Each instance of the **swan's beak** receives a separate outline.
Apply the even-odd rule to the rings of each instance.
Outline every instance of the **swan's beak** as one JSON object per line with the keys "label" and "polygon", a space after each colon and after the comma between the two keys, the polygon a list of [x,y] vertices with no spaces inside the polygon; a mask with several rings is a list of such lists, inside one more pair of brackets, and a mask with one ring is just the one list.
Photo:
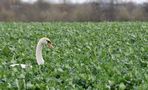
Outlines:
{"label": "swan's beak", "polygon": [[48,48],[53,48],[53,45],[49,43],[48,44]]}

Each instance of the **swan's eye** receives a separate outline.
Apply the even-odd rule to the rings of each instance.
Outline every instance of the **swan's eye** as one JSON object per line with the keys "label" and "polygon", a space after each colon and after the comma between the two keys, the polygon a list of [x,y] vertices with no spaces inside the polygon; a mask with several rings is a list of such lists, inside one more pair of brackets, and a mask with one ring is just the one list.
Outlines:
{"label": "swan's eye", "polygon": [[51,41],[47,40],[47,43],[51,44]]}

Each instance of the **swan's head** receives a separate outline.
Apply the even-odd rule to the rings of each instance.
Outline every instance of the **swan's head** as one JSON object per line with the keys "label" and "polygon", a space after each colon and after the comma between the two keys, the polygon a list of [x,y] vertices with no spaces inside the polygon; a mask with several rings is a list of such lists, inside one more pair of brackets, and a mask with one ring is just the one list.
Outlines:
{"label": "swan's head", "polygon": [[39,40],[39,41],[41,45],[43,45],[47,44],[49,48],[53,48],[53,46],[49,38],[44,37]]}

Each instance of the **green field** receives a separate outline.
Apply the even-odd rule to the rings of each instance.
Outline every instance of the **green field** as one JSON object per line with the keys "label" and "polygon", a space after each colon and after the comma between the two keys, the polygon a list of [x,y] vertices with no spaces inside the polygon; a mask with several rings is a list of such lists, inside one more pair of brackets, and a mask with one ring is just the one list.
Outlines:
{"label": "green field", "polygon": [[[39,90],[80,90],[84,89],[93,90],[93,89],[100,90],[131,90],[148,90],[148,22],[116,22],[86,23],[79,23],[75,22],[71,23],[56,22],[50,23],[0,23],[0,90],[18,90],[34,90],[32,89]],[[43,56],[45,60],[45,65],[38,66],[35,59],[35,48],[38,41],[42,37],[49,37],[54,44],[54,49],[49,49],[45,46],[43,50]],[[30,68],[23,69],[19,66],[12,68],[9,66],[14,63],[22,63],[31,65],[34,67]]]}

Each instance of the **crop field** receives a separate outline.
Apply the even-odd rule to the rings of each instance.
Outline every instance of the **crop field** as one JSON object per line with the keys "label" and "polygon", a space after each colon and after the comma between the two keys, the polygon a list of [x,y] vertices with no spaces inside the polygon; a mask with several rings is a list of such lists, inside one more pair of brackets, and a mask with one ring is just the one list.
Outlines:
{"label": "crop field", "polygon": [[[148,22],[103,22],[97,23],[85,22],[81,23],[75,22],[70,23],[66,22],[53,22],[35,23],[0,23],[0,90],[64,90],[85,90],[83,89],[92,90],[148,90]],[[50,49],[45,45],[43,49],[43,56],[45,61],[45,65],[37,65],[35,57],[35,50],[38,40],[43,37],[49,37],[54,45],[54,48]],[[23,69],[19,66],[14,67],[10,67],[10,65],[15,63],[32,65],[32,68],[30,67]]]}

